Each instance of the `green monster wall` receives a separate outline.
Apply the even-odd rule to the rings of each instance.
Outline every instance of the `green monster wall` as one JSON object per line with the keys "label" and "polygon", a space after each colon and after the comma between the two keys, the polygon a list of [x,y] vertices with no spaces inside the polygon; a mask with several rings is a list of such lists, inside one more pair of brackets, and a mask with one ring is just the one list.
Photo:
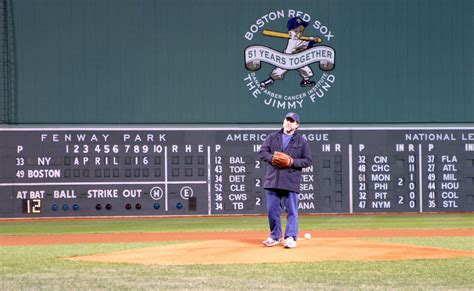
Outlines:
{"label": "green monster wall", "polygon": [[[162,124],[225,123],[234,124],[279,122],[286,111],[298,111],[306,123],[385,123],[474,122],[473,79],[473,0],[311,0],[280,1],[232,0],[170,1],[144,0],[5,0],[3,4],[9,13],[2,29],[7,37],[2,47],[3,67],[2,101],[0,107],[2,122],[25,124],[54,123],[68,124],[125,123]],[[303,35],[321,37],[320,51],[295,57],[294,62],[308,61],[317,85],[313,87],[300,87],[301,78],[296,70],[291,70],[266,91],[256,85],[268,77],[274,66],[268,62],[276,61],[287,45],[287,40],[263,35],[263,30],[287,32],[287,20],[297,15],[309,23]],[[264,59],[256,71],[247,70],[245,49],[249,47]],[[331,51],[334,63],[333,70],[321,71],[319,61]]]}

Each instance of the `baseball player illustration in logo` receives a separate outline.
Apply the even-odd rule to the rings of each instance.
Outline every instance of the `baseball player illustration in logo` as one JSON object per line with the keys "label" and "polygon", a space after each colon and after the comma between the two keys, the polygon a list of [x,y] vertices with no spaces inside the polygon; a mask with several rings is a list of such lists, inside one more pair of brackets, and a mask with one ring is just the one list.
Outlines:
{"label": "baseball player illustration in logo", "polygon": [[[303,36],[303,32],[309,23],[298,17],[290,18],[287,23],[288,33],[290,37],[288,40],[287,46],[284,52],[288,54],[296,54],[313,47],[317,43],[323,42],[320,37],[307,37]],[[288,70],[276,66],[271,73],[269,78],[259,84],[263,88],[267,88],[274,84],[275,80],[282,80]],[[300,87],[313,87],[316,83],[309,79],[314,75],[312,70],[308,65],[297,69],[297,70],[302,79],[300,83]]]}

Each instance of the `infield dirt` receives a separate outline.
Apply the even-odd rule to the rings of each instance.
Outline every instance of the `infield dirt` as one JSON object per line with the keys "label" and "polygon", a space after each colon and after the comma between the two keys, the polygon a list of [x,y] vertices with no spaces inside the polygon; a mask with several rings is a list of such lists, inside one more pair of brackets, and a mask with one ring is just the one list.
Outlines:
{"label": "infield dirt", "polygon": [[280,245],[269,248],[263,246],[262,242],[269,233],[262,231],[222,232],[146,233],[83,234],[48,235],[30,236],[0,236],[0,245],[27,245],[50,244],[96,243],[172,241],[177,243],[119,252],[68,258],[72,260],[112,263],[175,265],[204,264],[239,264],[331,261],[341,260],[350,261],[399,260],[428,259],[437,259],[457,257],[474,256],[474,252],[382,242],[370,240],[371,237],[417,237],[470,236],[474,235],[473,229],[443,229],[427,230],[423,229],[391,230],[328,230],[310,231],[314,239],[308,240],[302,239],[298,240],[298,247],[294,249],[285,249]]}
{"label": "infield dirt", "polygon": [[251,239],[247,241],[217,240],[190,242],[163,246],[159,246],[104,254],[71,258],[72,260],[114,263],[125,263],[150,265],[154,264],[165,265],[214,264],[240,264],[273,263],[308,262],[323,261],[334,261],[338,260],[351,261],[396,260],[421,259],[438,259],[465,256],[474,256],[474,252],[387,243],[349,238],[318,238],[320,239],[302,240],[298,241],[298,247],[294,249],[285,249],[281,246],[265,247],[259,244],[259,240]]}

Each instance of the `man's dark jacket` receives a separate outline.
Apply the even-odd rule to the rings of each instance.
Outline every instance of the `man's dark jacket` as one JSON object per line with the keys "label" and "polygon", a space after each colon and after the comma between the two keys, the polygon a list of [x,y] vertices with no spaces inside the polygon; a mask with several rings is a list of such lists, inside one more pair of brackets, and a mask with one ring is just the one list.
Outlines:
{"label": "man's dark jacket", "polygon": [[[311,165],[312,163],[312,158],[310,146],[307,140],[300,134],[296,131],[293,135],[287,147],[283,151],[282,146],[282,140],[283,128],[278,131],[274,132],[269,135],[262,145],[259,152],[260,159],[268,163],[264,183],[264,189],[278,189],[287,190],[293,192],[299,192],[302,169]],[[291,168],[280,168],[273,166],[271,162],[275,151],[281,151],[291,156],[295,160]]]}

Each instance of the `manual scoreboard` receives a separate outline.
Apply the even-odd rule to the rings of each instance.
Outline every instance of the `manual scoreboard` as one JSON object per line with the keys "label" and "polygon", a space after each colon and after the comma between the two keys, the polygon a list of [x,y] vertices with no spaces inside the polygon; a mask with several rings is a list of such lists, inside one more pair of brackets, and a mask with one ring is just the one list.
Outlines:
{"label": "manual scoreboard", "polygon": [[[115,216],[252,214],[266,213],[265,191],[263,184],[266,165],[257,157],[260,146],[269,133],[278,129],[225,128],[178,129],[139,128],[2,128],[0,134],[0,218],[23,217]],[[312,146],[313,166],[303,169],[298,206],[301,213],[437,212],[474,212],[474,128],[305,128],[300,131]]]}

